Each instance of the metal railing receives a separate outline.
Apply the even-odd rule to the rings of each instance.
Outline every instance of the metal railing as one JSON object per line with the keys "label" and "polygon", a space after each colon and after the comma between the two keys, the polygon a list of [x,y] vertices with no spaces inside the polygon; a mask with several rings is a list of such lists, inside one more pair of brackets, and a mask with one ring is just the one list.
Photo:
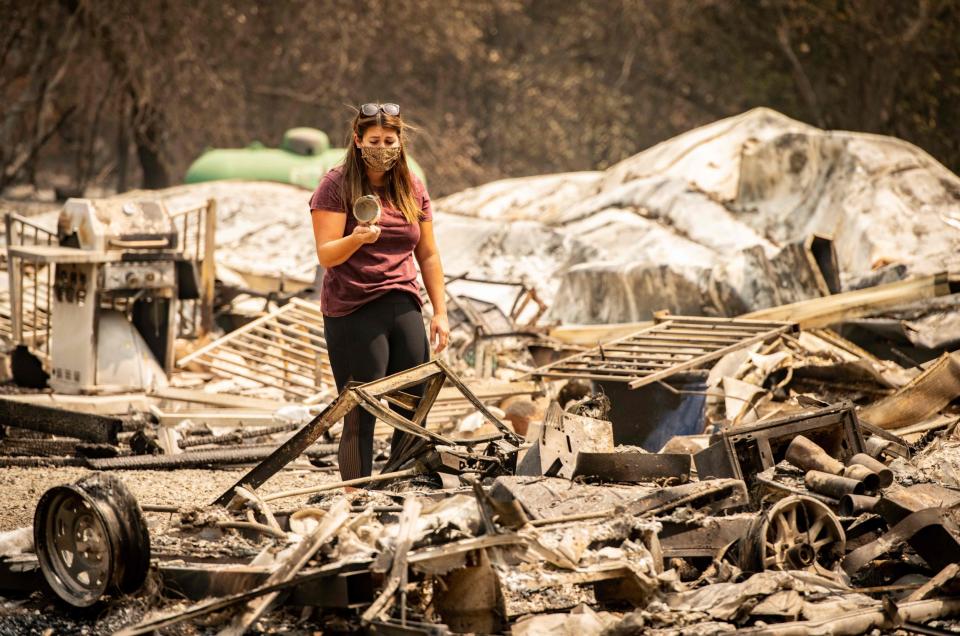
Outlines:
{"label": "metal railing", "polygon": [[319,305],[294,297],[285,305],[239,328],[183,357],[177,361],[177,366],[183,368],[193,363],[213,371],[219,375],[282,390],[285,398],[311,404],[336,387],[328,356],[322,315]]}
{"label": "metal railing", "polygon": [[196,271],[200,272],[200,298],[195,300],[179,300],[177,312],[177,338],[195,339],[212,328],[213,317],[212,312],[215,269],[214,257],[215,251],[216,203],[214,199],[209,199],[204,204],[170,213],[178,236],[178,250],[186,261],[190,261]]}
{"label": "metal railing", "polygon": [[[51,265],[30,262],[18,257],[11,257],[8,249],[3,256],[8,274],[9,286],[6,294],[0,294],[0,329],[14,344],[25,345],[45,362],[49,361],[52,296],[54,269]],[[9,213],[4,216],[7,248],[14,246],[50,246],[58,244],[57,234],[15,213]]]}

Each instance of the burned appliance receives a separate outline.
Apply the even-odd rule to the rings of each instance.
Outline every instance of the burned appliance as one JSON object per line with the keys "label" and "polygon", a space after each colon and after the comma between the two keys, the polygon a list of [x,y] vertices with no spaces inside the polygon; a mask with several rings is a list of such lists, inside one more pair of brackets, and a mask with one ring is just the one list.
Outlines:
{"label": "burned appliance", "polygon": [[750,426],[743,426],[721,431],[712,445],[693,456],[699,478],[735,478],[751,482],[756,474],[773,466],[784,459],[789,444],[798,435],[803,435],[825,450],[831,457],[844,462],[854,455],[864,452],[865,448],[854,406],[848,402],[842,402],[837,405]]}
{"label": "burned appliance", "polygon": [[9,257],[53,269],[49,293],[50,331],[49,362],[51,387],[63,393],[85,393],[141,389],[164,384],[172,366],[178,297],[196,298],[200,289],[192,262],[185,261],[179,248],[177,227],[163,203],[155,200],[107,200],[69,199],[59,215],[55,245],[8,245]]}

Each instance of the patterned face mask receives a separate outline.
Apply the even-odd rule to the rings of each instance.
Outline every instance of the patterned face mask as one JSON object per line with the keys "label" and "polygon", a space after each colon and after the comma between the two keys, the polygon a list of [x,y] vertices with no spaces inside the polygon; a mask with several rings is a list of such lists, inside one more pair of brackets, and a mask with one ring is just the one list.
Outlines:
{"label": "patterned face mask", "polygon": [[384,172],[392,168],[400,156],[400,147],[374,147],[362,146],[361,151],[363,160],[370,169],[379,172]]}

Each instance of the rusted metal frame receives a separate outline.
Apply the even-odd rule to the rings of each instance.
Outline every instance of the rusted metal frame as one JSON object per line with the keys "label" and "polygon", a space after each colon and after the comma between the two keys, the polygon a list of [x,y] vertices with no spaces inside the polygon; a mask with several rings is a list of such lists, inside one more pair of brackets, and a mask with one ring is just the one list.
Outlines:
{"label": "rusted metal frame", "polygon": [[609,365],[586,365],[582,366],[561,366],[556,368],[557,371],[566,372],[578,372],[578,371],[611,375],[615,377],[620,377],[625,381],[638,377],[642,377],[646,374],[656,372],[658,368],[645,370],[640,368],[620,367]]}
{"label": "rusted metal frame", "polygon": [[203,256],[201,267],[201,297],[199,301],[201,314],[200,321],[201,328],[204,333],[208,333],[212,330],[214,321],[214,313],[213,308],[215,292],[215,275],[216,265],[215,261],[217,213],[217,201],[211,197],[207,202],[207,206],[204,217]]}
{"label": "rusted metal frame", "polygon": [[290,328],[296,328],[298,327],[310,330],[303,333],[307,333],[314,339],[319,339],[319,341],[325,343],[325,337],[324,330],[314,321],[305,320],[298,316],[293,315],[297,310],[293,309],[283,314],[278,315],[276,319],[277,323]]}
{"label": "rusted metal frame", "polygon": [[[618,365],[622,368],[669,368],[674,365],[666,361],[653,360],[641,357],[630,357],[609,355],[605,354],[583,354],[577,362],[594,368],[605,366],[603,363],[608,362]],[[596,365],[594,361],[601,363]],[[618,368],[614,366],[610,368]]]}
{"label": "rusted metal frame", "polygon": [[785,325],[778,329],[765,332],[723,348],[712,353],[678,365],[671,369],[629,382],[628,386],[633,389],[646,385],[684,370],[691,369],[724,356],[728,353],[741,349],[757,342],[763,342],[794,328],[792,325]]}
{"label": "rusted metal frame", "polygon": [[784,325],[784,321],[766,320],[758,320],[746,318],[732,318],[714,317],[681,315],[674,315],[667,313],[656,312],[653,319],[659,324],[666,321],[671,321],[677,324],[689,323],[706,324],[715,324],[745,326],[752,326],[772,328]]}
{"label": "rusted metal frame", "polygon": [[[8,291],[10,298],[11,336],[14,343],[22,343],[22,323],[21,272],[22,264],[19,258],[11,257],[7,251],[6,255],[8,275]],[[9,213],[4,216],[7,247],[10,245],[13,234],[13,226],[16,214]]]}
{"label": "rusted metal frame", "polygon": [[218,346],[225,339],[231,339],[236,338],[273,319],[277,311],[272,313],[262,316],[232,331],[223,337],[212,342],[181,358],[177,363],[178,366],[182,366],[206,352]]}
{"label": "rusted metal frame", "polygon": [[594,359],[620,361],[631,361],[654,362],[660,363],[676,361],[677,357],[682,356],[686,358],[692,358],[708,353],[713,350],[701,350],[697,352],[680,352],[654,353],[622,348],[613,348],[601,347],[603,349],[581,353],[578,359]]}
{"label": "rusted metal frame", "polygon": [[603,365],[597,365],[575,365],[558,367],[555,371],[566,372],[580,372],[605,374],[620,377],[626,382],[639,377],[644,377],[649,374],[672,367],[645,367],[622,365],[613,365],[609,364]]}
{"label": "rusted metal frame", "polygon": [[[199,337],[201,328],[204,332],[209,332],[213,326],[213,292],[215,269],[211,256],[210,262],[203,263],[201,268],[200,299],[178,302],[177,313],[179,318],[178,337]],[[200,252],[202,226],[212,221],[215,225],[215,212],[210,214],[211,205],[216,206],[212,199],[203,204],[171,213],[171,218],[177,230],[178,240],[177,250],[186,259],[194,263],[202,263]],[[212,251],[215,245],[206,246]],[[208,322],[205,327],[203,322],[206,318]]]}
{"label": "rusted metal frame", "polygon": [[[662,331],[657,333],[653,333],[632,338],[625,343],[619,342],[614,344],[662,345],[671,346],[692,346],[701,345],[705,347],[719,347],[729,340],[721,340],[704,336],[672,336]],[[609,346],[604,343],[604,347]]]}
{"label": "rusted metal frame", "polygon": [[362,388],[357,387],[353,389],[361,401],[359,406],[390,426],[411,434],[444,445],[454,445],[453,440],[419,426],[406,418],[383,406],[378,399]]}
{"label": "rusted metal frame", "polygon": [[424,426],[424,422],[428,413],[434,406],[445,381],[445,376],[441,374],[431,379],[411,419],[417,426]]}
{"label": "rusted metal frame", "polygon": [[734,330],[738,329],[745,330],[753,329],[766,330],[775,322],[756,322],[731,318],[695,316],[677,315],[672,315],[667,318],[675,325],[685,327],[700,327],[712,329],[719,329]]}
{"label": "rusted metal frame", "polygon": [[360,400],[354,390],[346,390],[316,417],[259,464],[248,472],[214,501],[214,505],[230,507],[236,496],[234,490],[235,486],[242,486],[252,491],[259,487],[268,479],[301,454],[334,424],[358,406]]}
{"label": "rusted metal frame", "polygon": [[[34,352],[45,358],[49,357],[50,311],[53,265],[46,265],[46,284],[41,284],[39,267],[33,266],[32,290],[33,302],[33,320],[30,326],[30,335]],[[23,259],[18,257],[11,257],[7,251],[7,265],[10,282],[9,286],[11,333],[12,340],[16,343],[26,343],[24,328],[26,309],[25,281],[27,277]],[[51,245],[57,242],[56,234],[15,213],[9,213],[5,216],[6,242],[7,246],[28,245],[28,233],[31,229],[33,233],[32,244],[37,245]],[[40,306],[38,301],[42,286],[45,304]]]}
{"label": "rusted metal frame", "polygon": [[422,383],[437,374],[443,374],[447,373],[438,360],[432,360],[407,370],[363,385],[366,392],[373,396],[379,397],[387,393],[411,387]]}
{"label": "rusted metal frame", "polygon": [[[205,357],[212,362],[220,362],[226,364],[247,368],[253,373],[275,379],[283,383],[290,383],[296,386],[312,389],[314,388],[313,377],[306,379],[298,373],[295,378],[292,372],[288,372],[288,375],[281,375],[273,371],[260,368],[248,368],[249,361],[245,358],[242,364],[224,357],[215,352],[206,352]],[[249,379],[256,380],[262,384],[267,384],[266,379],[259,380],[255,377],[245,376]],[[231,351],[227,346],[221,346],[221,352]],[[223,372],[231,373],[229,369],[222,367]],[[246,377],[240,373],[232,372],[237,376]],[[232,351],[238,355],[242,355],[240,352]],[[208,365],[213,366],[208,361]]]}
{"label": "rusted metal frame", "polygon": [[[547,372],[538,372],[536,376],[544,378],[576,378],[596,380],[607,380],[611,381],[624,382],[629,379],[622,376],[604,375],[596,373],[592,373],[569,371],[549,371]],[[636,377],[635,375],[630,377]]]}
{"label": "rusted metal frame", "polygon": [[[251,337],[248,333],[245,337],[228,343],[224,343],[224,347],[240,347],[252,351],[265,358],[279,360],[286,364],[295,365],[307,370],[303,375],[312,379],[315,375],[315,370],[319,367],[322,375],[332,384],[333,380],[332,370],[328,358],[321,356],[319,360],[314,356],[298,352],[281,345],[266,345],[275,347],[289,354],[286,356],[276,353],[246,342]],[[297,359],[291,358],[297,355]]]}
{"label": "rusted metal frame", "polygon": [[[253,353],[248,353],[234,348],[238,343],[222,344],[221,351],[241,356],[246,361],[255,361],[259,364],[263,364],[277,369],[288,374],[292,374],[306,378],[312,383],[315,374],[313,366],[308,366],[298,362],[287,360],[279,356],[272,356],[254,351]],[[296,368],[304,369],[308,372],[293,370]],[[288,366],[283,366],[275,360],[285,363]]]}
{"label": "rusted metal frame", "polygon": [[[203,217],[207,208],[205,206],[202,210],[198,210],[195,214],[196,221],[195,240],[193,259],[194,264],[200,264],[202,260],[200,252],[204,220]],[[201,306],[197,299],[190,300],[191,312],[191,332],[195,337],[199,336],[199,329]],[[203,297],[203,282],[201,281],[200,297]]]}
{"label": "rusted metal frame", "polygon": [[270,329],[276,329],[286,333],[299,336],[311,342],[315,346],[322,347],[327,343],[323,337],[313,334],[308,331],[301,329],[296,329],[291,325],[281,324],[282,316],[277,315],[269,325]]}
{"label": "rusted metal frame", "polygon": [[734,322],[718,322],[719,319],[713,319],[708,322],[702,321],[685,321],[683,317],[675,316],[671,318],[671,325],[670,329],[691,329],[703,332],[714,333],[720,333],[735,332],[741,335],[747,335],[768,330],[770,327],[766,325],[761,325],[741,324]]}
{"label": "rusted metal frame", "polygon": [[[375,416],[390,424],[399,424],[399,428],[418,436],[427,438],[448,445],[455,445],[453,441],[425,429],[383,407],[377,399],[385,394],[400,390],[438,377],[450,380],[464,396],[510,439],[519,440],[516,434],[490,412],[442,362],[434,360],[397,374],[345,390],[318,416],[276,450],[266,459],[241,478],[236,484],[253,491],[288,463],[297,457],[321,435],[353,409],[371,407]],[[232,486],[215,501],[215,505],[228,506],[235,496]],[[423,400],[418,407],[428,404],[429,400]],[[442,384],[441,379],[434,380]]]}
{"label": "rusted metal frame", "polygon": [[289,303],[283,307],[292,315],[297,315],[318,325],[319,328],[323,329],[323,314],[319,307],[315,307],[309,302],[293,297]]}
{"label": "rusted metal frame", "polygon": [[38,316],[38,293],[39,271],[39,264],[34,262],[31,266],[33,270],[33,277],[34,281],[33,290],[33,318],[32,323],[34,339],[33,345],[36,347],[37,341],[37,332],[39,323]]}
{"label": "rusted metal frame", "polygon": [[323,314],[321,308],[314,303],[296,297],[292,297],[288,304],[293,306],[299,310],[312,313],[322,319]]}
{"label": "rusted metal frame", "polygon": [[44,322],[44,334],[42,351],[45,356],[49,357],[51,348],[52,311],[52,296],[54,265],[47,265],[46,269],[47,273],[46,296],[44,308],[45,315]]}
{"label": "rusted metal frame", "polygon": [[489,326],[475,310],[472,306],[467,306],[469,304],[461,303],[459,298],[449,291],[447,291],[447,299],[454,307],[462,312],[466,318],[471,323],[482,332],[488,333],[492,331]]}
{"label": "rusted metal frame", "polygon": [[183,217],[196,212],[204,209],[208,205],[209,201],[190,207],[186,207],[181,209],[175,210],[170,212],[170,217],[175,220],[178,220],[179,217]]}
{"label": "rusted metal frame", "polygon": [[[312,396],[313,392],[306,392],[300,391],[303,387],[299,385],[293,385],[287,384],[280,386],[270,382],[265,382],[263,378],[241,372],[233,368],[222,366],[215,361],[205,361],[203,364],[214,370],[257,382],[262,385],[273,386],[303,398]],[[229,362],[234,367],[241,366],[234,362]]]}
{"label": "rusted metal frame", "polygon": [[[298,356],[312,363],[315,361],[315,356],[303,351],[299,351],[285,343],[290,341],[285,339],[283,342],[276,340],[270,340],[251,333],[246,333],[236,339],[241,341],[248,340],[263,347],[275,348],[288,354],[294,356]],[[317,353],[315,350],[311,349],[311,353]],[[326,356],[326,351],[321,353]],[[269,352],[261,349],[265,353]]]}
{"label": "rusted metal frame", "polygon": [[[592,353],[612,347],[626,346],[666,348],[675,346],[679,348],[696,348],[713,349],[712,354],[733,346],[744,346],[742,342],[738,342],[722,347],[729,340],[719,340],[705,336],[694,336],[676,337],[667,335],[666,331],[673,323],[673,319],[668,319],[600,347],[592,349],[587,352],[573,355],[546,366],[531,374],[546,376],[543,372],[558,366],[566,366],[580,358],[586,353]],[[785,330],[793,327],[782,323],[776,323],[776,328]],[[713,319],[703,319],[709,321]]]}
{"label": "rusted metal frame", "polygon": [[420,397],[400,390],[387,393],[382,395],[381,398],[386,400],[389,403],[409,411],[414,411],[417,407]]}
{"label": "rusted metal frame", "polygon": [[603,345],[603,351],[620,351],[634,353],[646,353],[668,355],[699,355],[713,350],[712,348],[702,347],[693,345],[679,346],[666,346],[658,347],[646,345],[635,345],[632,343],[621,343],[623,344],[613,346],[607,345]]}
{"label": "rusted metal frame", "polygon": [[322,321],[322,315],[311,314],[302,310],[299,305],[286,305],[283,312],[278,314],[278,319],[288,320],[292,323],[301,325],[317,331],[323,334],[324,328]]}
{"label": "rusted metal frame", "polygon": [[[524,285],[524,292],[518,295],[513,304],[509,316],[512,322],[516,325],[520,326],[533,327],[536,323],[548,309],[548,305],[541,300],[535,288],[529,288]],[[527,322],[522,325],[518,325],[519,318],[532,300],[537,306],[537,311]]]}
{"label": "rusted metal frame", "polygon": [[466,386],[447,366],[444,362],[437,360],[436,363],[442,370],[448,379],[487,420],[494,424],[506,437],[513,440],[518,443],[522,439],[512,429],[493,414]]}
{"label": "rusted metal frame", "polygon": [[277,330],[271,329],[275,324],[271,323],[268,325],[258,325],[251,331],[263,335],[277,338],[287,342],[292,343],[319,354],[327,355],[327,351],[323,346],[319,346],[311,342],[305,338],[297,338],[292,335],[281,330]]}
{"label": "rusted metal frame", "polygon": [[702,328],[684,328],[672,326],[662,331],[665,335],[688,336],[694,336],[709,337],[718,340],[738,340],[743,337],[747,337],[762,333],[766,330],[735,331],[731,330],[727,331],[723,330],[719,330],[712,327],[706,326]]}
{"label": "rusted metal frame", "polygon": [[[308,356],[300,356],[299,360],[292,358],[295,356],[286,357],[276,353],[272,353],[242,340],[222,344],[222,349],[229,349],[242,356],[260,360],[279,360],[287,364],[299,367],[308,371],[311,378],[314,373],[316,363],[315,359]],[[288,366],[283,369],[288,371]],[[241,348],[246,351],[240,351]]]}
{"label": "rusted metal frame", "polygon": [[515,297],[510,309],[509,316],[512,322],[516,323],[519,316],[532,300],[530,290],[524,286]]}
{"label": "rusted metal frame", "polygon": [[651,344],[657,344],[675,347],[690,346],[690,345],[699,346],[713,350],[728,346],[732,343],[741,341],[738,339],[721,339],[702,336],[685,336],[681,335],[675,336],[669,336],[663,333],[662,337],[645,337],[631,342],[642,345]]}

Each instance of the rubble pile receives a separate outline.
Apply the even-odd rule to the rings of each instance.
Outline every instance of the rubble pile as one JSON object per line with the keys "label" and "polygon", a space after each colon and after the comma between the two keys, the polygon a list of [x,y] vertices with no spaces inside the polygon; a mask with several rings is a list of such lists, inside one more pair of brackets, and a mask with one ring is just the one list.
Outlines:
{"label": "rubble pile", "polygon": [[[491,243],[491,253],[516,253],[515,246],[536,227],[558,233],[570,243],[547,266],[552,279],[550,317],[565,323],[597,323],[645,320],[661,308],[680,314],[730,316],[861,286],[879,273],[888,282],[904,276],[956,270],[960,228],[960,179],[920,149],[899,139],[841,131],[823,131],[762,107],[695,129],[657,145],[600,172],[537,176],[494,182],[450,196],[437,203],[444,212],[461,217],[456,223],[462,235],[490,226],[509,227],[510,238]],[[488,261],[486,242],[480,242],[475,268]],[[823,267],[835,251],[835,268]]]}
{"label": "rubble pile", "polygon": [[[238,201],[249,184],[223,184],[215,202],[197,203],[193,187],[165,193],[166,205],[216,212],[216,229],[192,235],[193,258],[170,259],[206,272],[199,254],[216,243],[219,284],[170,303],[177,339],[153,371],[164,379],[138,387],[83,385],[71,391],[20,387],[0,395],[0,466],[90,471],[38,493],[32,523],[0,528],[0,597],[11,617],[0,616],[0,629],[32,629],[31,609],[56,598],[62,619],[100,614],[109,633],[373,633],[765,634],[950,633],[960,622],[960,356],[956,349],[959,281],[951,272],[958,234],[932,228],[950,221],[948,192],[956,180],[911,146],[866,136],[818,131],[760,109],[686,134],[603,172],[500,182],[442,200],[436,226],[451,228],[449,270],[450,346],[441,358],[379,380],[335,389],[310,270],[237,253],[272,246],[276,236]],[[14,372],[54,373],[59,388],[79,383],[55,346],[66,298],[76,298],[78,279],[57,277],[52,263],[85,263],[111,281],[110,252],[68,247],[37,231],[7,238],[11,290],[0,326],[15,348]],[[126,481],[133,472],[186,470],[229,478],[210,499],[137,500]],[[374,475],[341,482],[335,475],[341,422],[357,408],[376,416]],[[134,303],[144,294],[128,285],[106,291],[94,308],[128,321],[154,353],[159,348]],[[904,252],[875,226],[907,217],[918,240]],[[665,242],[664,253],[637,251],[633,238]],[[109,360],[111,340],[104,336],[88,355]],[[394,453],[388,451],[394,430],[406,434]],[[471,232],[481,246],[460,245]],[[880,169],[892,157],[903,169]]]}

